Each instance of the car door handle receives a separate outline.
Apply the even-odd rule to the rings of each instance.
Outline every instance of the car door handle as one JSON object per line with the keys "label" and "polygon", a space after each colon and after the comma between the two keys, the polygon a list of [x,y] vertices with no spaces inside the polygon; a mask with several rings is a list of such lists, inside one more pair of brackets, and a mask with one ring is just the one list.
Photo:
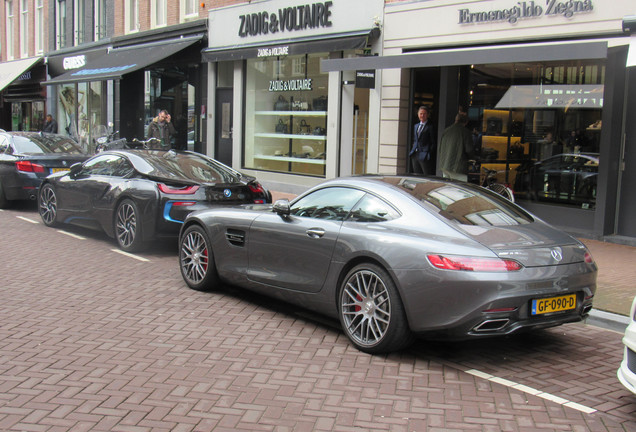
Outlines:
{"label": "car door handle", "polygon": [[306,231],[306,233],[307,235],[312,238],[320,238],[324,236],[325,232],[325,230],[320,228],[311,228]]}

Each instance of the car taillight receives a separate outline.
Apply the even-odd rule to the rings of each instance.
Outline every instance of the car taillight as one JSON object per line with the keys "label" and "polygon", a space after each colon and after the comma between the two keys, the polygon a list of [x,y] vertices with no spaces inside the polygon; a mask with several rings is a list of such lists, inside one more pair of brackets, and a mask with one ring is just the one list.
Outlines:
{"label": "car taillight", "polygon": [[481,272],[505,272],[518,271],[522,268],[521,264],[516,261],[507,259],[474,257],[456,256],[428,255],[427,257],[430,263],[435,267],[439,269]]}
{"label": "car taillight", "polygon": [[167,194],[194,194],[198,190],[200,186],[196,185],[185,186],[181,187],[172,187],[162,183],[158,183],[157,185],[160,191]]}
{"label": "car taillight", "polygon": [[26,172],[43,173],[45,169],[42,165],[36,164],[30,161],[17,161],[16,163],[16,167],[18,171]]}
{"label": "car taillight", "polygon": [[592,253],[590,253],[586,251],[584,255],[584,259],[585,263],[589,264],[593,264],[594,262],[594,260],[591,254]]}
{"label": "car taillight", "polygon": [[254,181],[247,184],[250,191],[256,194],[262,194],[264,193],[264,189],[260,183]]}

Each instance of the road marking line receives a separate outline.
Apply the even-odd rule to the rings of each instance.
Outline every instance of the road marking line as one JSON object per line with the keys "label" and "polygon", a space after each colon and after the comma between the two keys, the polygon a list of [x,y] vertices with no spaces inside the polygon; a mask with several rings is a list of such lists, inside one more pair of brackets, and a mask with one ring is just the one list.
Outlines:
{"label": "road marking line", "polygon": [[111,249],[111,251],[115,252],[120,254],[131,258],[136,259],[143,262],[150,262],[150,260],[133,254],[122,251],[118,249]]}
{"label": "road marking line", "polygon": [[469,374],[499,384],[512,388],[531,395],[537,396],[564,406],[583,412],[587,414],[591,414],[597,411],[596,409],[585,406],[568,400],[552,394],[546,393],[528,386],[523,385],[506,379],[496,377],[487,373],[472,369],[463,371]]}
{"label": "road marking line", "polygon": [[33,224],[39,224],[39,222],[26,217],[20,216],[15,216],[19,219],[29,222]]}
{"label": "road marking line", "polygon": [[57,232],[61,233],[74,238],[77,239],[82,240],[86,240],[86,238],[78,235],[61,230],[57,230]]}

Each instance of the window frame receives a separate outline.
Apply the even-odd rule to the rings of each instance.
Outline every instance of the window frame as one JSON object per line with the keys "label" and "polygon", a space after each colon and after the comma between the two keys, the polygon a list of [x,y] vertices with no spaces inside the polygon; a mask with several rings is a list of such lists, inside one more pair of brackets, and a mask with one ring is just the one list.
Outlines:
{"label": "window frame", "polygon": [[107,33],[106,28],[106,21],[105,0],[94,0],[94,10],[93,8],[94,16],[94,26],[95,28],[93,36],[95,41],[105,38]]}
{"label": "window frame", "polygon": [[34,27],[34,42],[35,54],[42,54],[44,51],[44,0],[35,0]]}
{"label": "window frame", "polygon": [[[183,22],[187,21],[191,19],[195,19],[199,17],[198,6],[198,2],[195,0],[181,0],[180,4],[181,20],[179,21]],[[192,12],[188,13],[189,6],[192,10]]]}
{"label": "window frame", "polygon": [[151,0],[151,28],[159,28],[167,26],[167,0]]}
{"label": "window frame", "polygon": [[84,13],[85,7],[84,0],[73,0],[73,38],[74,46],[80,45],[85,42],[85,33],[86,25]]}
{"label": "window frame", "polygon": [[28,23],[29,19],[29,0],[19,0],[20,26],[20,58],[27,58],[29,55],[29,42],[31,38],[29,36],[29,27]]}
{"label": "window frame", "polygon": [[67,34],[66,29],[66,0],[55,0],[55,48],[58,49],[64,48],[66,45]]}
{"label": "window frame", "polygon": [[5,28],[6,36],[6,50],[7,60],[12,60],[15,58],[14,43],[14,35],[15,17],[13,9],[13,0],[5,0],[5,12],[6,30]]}
{"label": "window frame", "polygon": [[140,25],[139,22],[139,4],[138,0],[125,0],[125,6],[124,29],[124,33],[127,34],[139,32]]}

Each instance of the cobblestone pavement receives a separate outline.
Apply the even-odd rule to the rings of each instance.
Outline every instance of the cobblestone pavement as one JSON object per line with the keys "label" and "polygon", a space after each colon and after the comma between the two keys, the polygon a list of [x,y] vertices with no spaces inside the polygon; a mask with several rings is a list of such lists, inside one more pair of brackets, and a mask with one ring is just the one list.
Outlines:
{"label": "cobblestone pavement", "polygon": [[388,356],[370,356],[354,349],[335,323],[287,305],[229,287],[210,294],[188,290],[179,275],[174,241],[155,245],[149,252],[133,256],[118,253],[115,243],[100,234],[74,228],[58,230],[45,227],[33,208],[0,211],[0,261],[2,314],[0,320],[0,431],[328,431],[636,431],[636,397],[620,386],[615,373],[622,356],[621,334],[583,324],[571,324],[522,336],[458,343],[420,341],[411,349]]}

